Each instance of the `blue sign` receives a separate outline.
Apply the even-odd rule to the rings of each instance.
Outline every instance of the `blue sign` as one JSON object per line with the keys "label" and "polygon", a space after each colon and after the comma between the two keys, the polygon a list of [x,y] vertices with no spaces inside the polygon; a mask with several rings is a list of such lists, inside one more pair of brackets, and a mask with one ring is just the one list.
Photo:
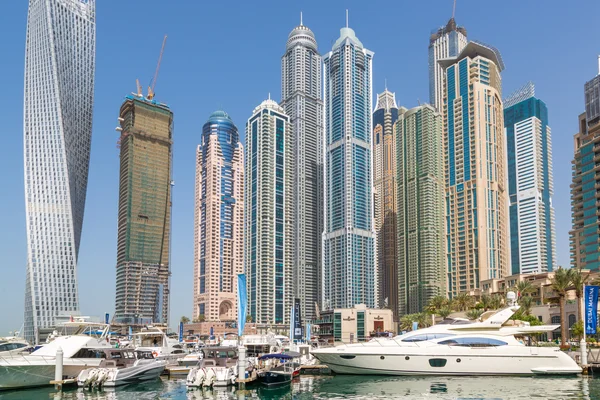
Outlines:
{"label": "blue sign", "polygon": [[598,302],[599,286],[585,286],[584,300],[585,302],[585,328],[586,334],[596,334],[597,326],[597,312]]}
{"label": "blue sign", "polygon": [[418,330],[418,323],[417,321],[413,321],[412,326],[412,330],[414,331]]}
{"label": "blue sign", "polygon": [[180,322],[179,327],[179,341],[180,343],[183,342],[183,338],[184,324],[183,322]]}
{"label": "blue sign", "polygon": [[247,293],[246,278],[245,274],[238,274],[238,335],[240,338],[243,334],[244,330],[246,321],[247,309]]}
{"label": "blue sign", "polygon": [[109,313],[105,313],[105,324],[109,324]]}

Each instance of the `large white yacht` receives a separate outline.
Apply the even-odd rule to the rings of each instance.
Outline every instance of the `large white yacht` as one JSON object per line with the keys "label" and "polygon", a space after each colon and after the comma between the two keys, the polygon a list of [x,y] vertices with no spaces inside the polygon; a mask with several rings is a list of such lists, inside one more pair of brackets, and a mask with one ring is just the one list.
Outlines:
{"label": "large white yacht", "polygon": [[182,358],[187,354],[184,346],[177,339],[169,338],[162,328],[149,326],[134,334],[132,341],[129,346],[134,348],[138,351],[148,351],[152,353],[157,360],[165,360],[169,364],[176,364],[178,360]]}
{"label": "large white yacht", "polygon": [[9,356],[26,354],[27,352],[32,350],[32,348],[26,340],[22,338],[12,336],[10,337],[0,337],[0,356]]}
{"label": "large white yacht", "polygon": [[111,348],[107,338],[109,325],[105,324],[72,322],[63,324],[66,331],[74,331],[74,334],[59,336],[49,343],[28,355],[0,355],[0,390],[22,388],[49,385],[55,374],[56,354],[59,348],[63,350],[63,377],[73,378],[77,376],[81,370],[91,367],[97,367],[103,359],[96,349]]}
{"label": "large white yacht", "polygon": [[333,372],[341,374],[404,375],[523,375],[549,374],[564,375],[581,373],[581,369],[572,358],[556,347],[527,346],[523,343],[533,334],[554,331],[559,325],[531,326],[525,325],[507,325],[509,318],[518,310],[519,306],[513,305],[498,311],[485,312],[479,321],[473,322],[463,319],[448,319],[434,326],[414,331],[389,339],[376,339],[365,343],[347,344],[334,347],[316,349],[311,352],[320,362],[327,365]]}

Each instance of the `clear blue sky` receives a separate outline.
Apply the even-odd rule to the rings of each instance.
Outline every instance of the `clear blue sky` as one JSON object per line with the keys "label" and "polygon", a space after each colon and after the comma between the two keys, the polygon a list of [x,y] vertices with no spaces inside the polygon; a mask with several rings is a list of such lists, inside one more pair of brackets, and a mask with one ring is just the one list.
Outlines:
{"label": "clear blue sky", "polygon": [[[203,124],[212,111],[221,108],[229,113],[241,131],[252,110],[270,93],[275,100],[280,100],[280,61],[289,32],[298,24],[300,11],[304,12],[304,23],[314,31],[322,54],[328,52],[345,22],[345,8],[349,9],[350,25],[366,47],[374,52],[374,92],[383,91],[385,79],[401,105],[412,107],[428,100],[428,39],[431,30],[445,24],[452,14],[452,0],[406,1],[285,1],[97,0],[97,49],[96,82],[91,166],[78,270],[81,309],[85,315],[99,315],[114,311],[118,184],[117,116],[124,96],[135,89],[136,77],[146,86],[154,72],[163,35],[169,36],[157,85],[157,99],[170,105],[175,114],[172,271],[171,310],[173,322],[192,311],[193,221],[195,151]],[[583,83],[597,74],[600,39],[597,29],[600,2],[596,0],[543,0],[490,2],[458,0],[456,21],[467,28],[469,37],[491,44],[501,51],[506,67],[503,77],[504,98],[531,79],[536,85],[536,94],[548,105],[553,141],[557,249],[559,265],[569,265],[570,200],[569,193],[573,140],[579,113],[583,111]],[[22,326],[26,255],[22,147],[23,79],[27,0],[0,1],[0,89],[0,120],[1,124],[0,169],[3,173],[0,197],[0,310],[0,335]]]}

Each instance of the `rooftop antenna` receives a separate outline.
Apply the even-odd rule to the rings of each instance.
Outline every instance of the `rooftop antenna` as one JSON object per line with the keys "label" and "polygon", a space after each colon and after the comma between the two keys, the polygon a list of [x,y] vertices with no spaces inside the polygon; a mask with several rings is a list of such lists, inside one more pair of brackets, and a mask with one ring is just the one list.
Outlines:
{"label": "rooftop antenna", "polygon": [[303,14],[301,10],[300,15],[300,24],[302,27],[303,23]]}
{"label": "rooftop antenna", "polygon": [[454,19],[455,15],[456,4],[456,0],[454,0],[453,6],[452,19]]}
{"label": "rooftop antenna", "polygon": [[598,72],[599,70],[598,74],[600,75],[600,55],[598,55]]}
{"label": "rooftop antenna", "polygon": [[271,100],[270,91],[268,94],[268,100]]}
{"label": "rooftop antenna", "polygon": [[346,9],[346,28],[348,28],[348,9]]}
{"label": "rooftop antenna", "polygon": [[384,81],[385,81],[384,87],[385,85],[385,89],[387,92],[387,78],[386,77]]}

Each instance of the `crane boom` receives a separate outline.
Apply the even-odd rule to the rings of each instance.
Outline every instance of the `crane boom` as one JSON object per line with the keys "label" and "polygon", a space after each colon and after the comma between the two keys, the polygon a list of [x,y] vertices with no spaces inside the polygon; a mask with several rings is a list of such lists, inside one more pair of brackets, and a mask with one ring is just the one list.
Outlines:
{"label": "crane boom", "polygon": [[152,80],[152,84],[151,85],[148,89],[148,94],[147,98],[151,100],[154,96],[156,92],[154,92],[158,75],[162,58],[167,38],[167,35],[165,35],[163,40],[161,49],[159,57],[154,76]]}

